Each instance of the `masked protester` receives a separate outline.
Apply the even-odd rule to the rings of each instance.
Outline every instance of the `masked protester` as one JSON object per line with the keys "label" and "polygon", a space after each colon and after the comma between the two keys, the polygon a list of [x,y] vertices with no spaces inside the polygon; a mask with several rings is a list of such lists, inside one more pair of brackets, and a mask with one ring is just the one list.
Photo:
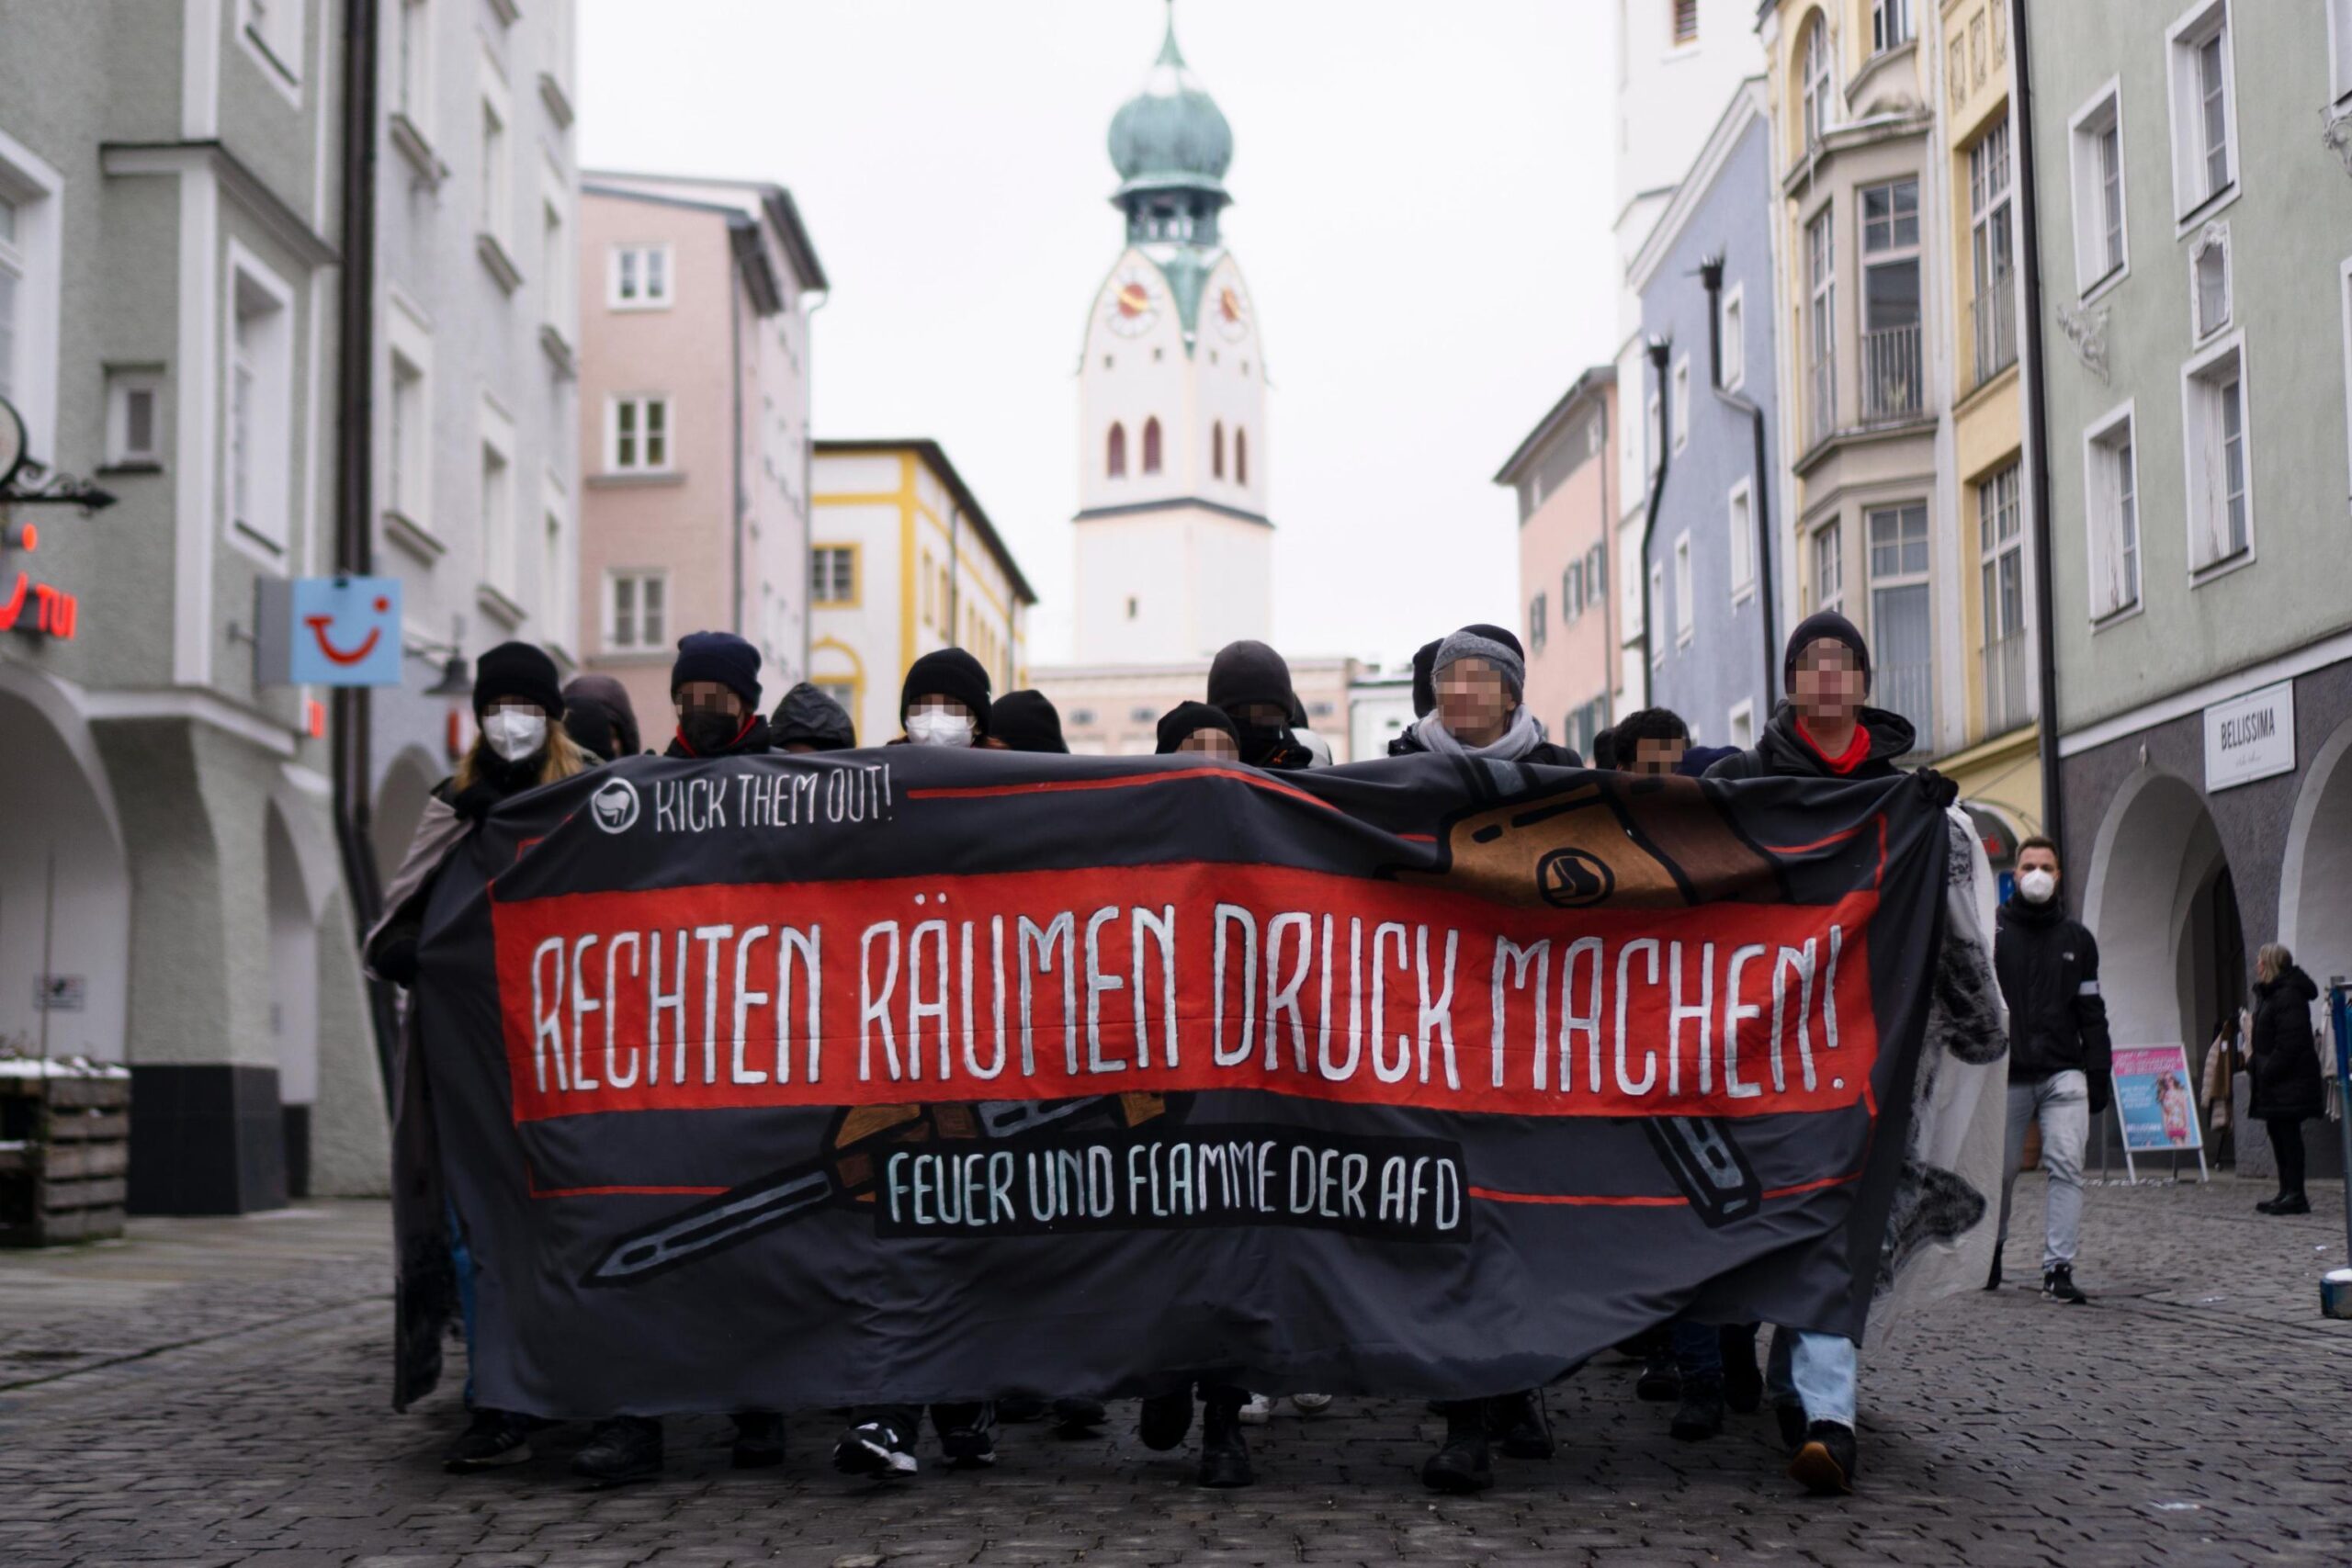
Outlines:
{"label": "masked protester", "polygon": [[681,637],[671,677],[671,691],[677,716],[677,729],[664,755],[673,758],[709,758],[766,751],[772,749],[766,721],[759,715],[761,654],[749,641],[728,632],[702,631]]}
{"label": "masked protester", "polygon": [[1299,770],[1312,765],[1312,752],[1297,737],[1289,720],[1296,701],[1286,663],[1278,652],[1262,642],[1245,640],[1228,644],[1214,657],[1207,681],[1207,703],[1224,711],[1233,724],[1243,762],[1268,770]]}
{"label": "masked protester", "polygon": [[1201,755],[1221,761],[1240,761],[1239,739],[1233,721],[1223,710],[1200,702],[1182,702],[1161,717],[1158,723],[1156,753],[1161,755],[1182,754]]}
{"label": "masked protester", "polygon": [[990,680],[981,662],[961,648],[949,647],[925,655],[912,662],[903,684],[900,713],[905,744],[976,748],[988,742],[992,707]]}
{"label": "masked protester", "polygon": [[567,731],[581,747],[605,762],[639,754],[642,748],[638,723],[628,691],[617,680],[606,675],[586,674],[576,677],[563,687],[565,709],[562,721]]}
{"label": "masked protester", "polygon": [[1049,754],[1069,754],[1057,711],[1050,700],[1036,690],[1022,690],[1010,693],[993,702],[987,734],[1006,749],[1016,751]]}
{"label": "masked protester", "polygon": [[[1868,646],[1856,627],[1833,611],[1807,616],[1792,632],[1784,649],[1783,683],[1790,696],[1777,706],[1757,746],[1717,761],[1705,775],[1711,779],[1791,777],[1829,780],[1889,778],[1903,773],[1894,760],[1914,750],[1917,734],[1907,718],[1865,704],[1871,681]],[[1793,1453],[1789,1473],[1818,1495],[1849,1493],[1859,1464],[1854,1416],[1859,1364],[1858,1345],[1841,1335],[1782,1327],[1776,1330],[1768,1377],[1782,1437]],[[1911,775],[1938,807],[1950,807],[1957,791],[1930,768]]]}
{"label": "masked protester", "polygon": [[1523,703],[1525,674],[1523,651],[1515,636],[1503,628],[1481,625],[1465,627],[1442,639],[1432,660],[1435,706],[1391,745],[1392,755],[1425,752],[1559,766],[1582,766],[1582,759],[1571,749],[1548,741],[1541,723]]}
{"label": "masked protester", "polygon": [[[426,903],[438,872],[469,832],[504,798],[578,774],[594,763],[560,724],[567,710],[552,659],[536,647],[510,641],[478,658],[472,696],[480,733],[451,777],[435,785],[401,864],[386,891],[386,909],[363,948],[370,976],[409,988],[419,977],[418,945]],[[402,1279],[403,1356],[412,1335],[424,1337],[426,1353],[435,1359],[447,1300],[423,1304],[435,1287],[454,1290],[469,1348],[476,1345],[473,1259],[467,1232],[446,1196],[431,1119],[420,1111],[428,1096],[413,1006],[399,1045],[394,1075],[402,1106],[421,1108],[399,1117],[395,1135],[403,1144],[403,1166],[419,1173],[431,1190],[396,1192],[395,1221]],[[515,1413],[474,1405],[470,1376],[464,1398],[472,1414],[469,1425],[445,1454],[446,1470],[465,1472],[526,1462],[531,1456],[529,1437],[545,1423]]]}
{"label": "masked protester", "polygon": [[790,688],[769,721],[769,738],[775,750],[790,753],[808,753],[855,749],[856,741],[854,725],[850,714],[831,697],[809,682],[802,682]]}

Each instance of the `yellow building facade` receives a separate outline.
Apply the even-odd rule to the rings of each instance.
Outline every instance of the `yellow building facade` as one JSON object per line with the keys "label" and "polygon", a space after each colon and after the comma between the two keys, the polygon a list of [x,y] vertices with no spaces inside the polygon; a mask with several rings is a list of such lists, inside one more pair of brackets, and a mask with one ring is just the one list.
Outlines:
{"label": "yellow building facade", "polygon": [[815,449],[810,564],[810,681],[843,705],[856,721],[859,744],[881,744],[899,735],[899,699],[906,671],[922,655],[949,646],[962,647],[983,663],[997,695],[1028,683],[1027,628],[1035,595],[999,534],[938,444],[925,439],[817,442]]}

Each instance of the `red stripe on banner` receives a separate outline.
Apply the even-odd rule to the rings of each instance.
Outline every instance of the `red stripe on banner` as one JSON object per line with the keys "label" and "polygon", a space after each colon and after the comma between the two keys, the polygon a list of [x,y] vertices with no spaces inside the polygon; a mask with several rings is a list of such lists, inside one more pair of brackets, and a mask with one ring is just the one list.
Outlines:
{"label": "red stripe on banner", "polygon": [[978,799],[1064,792],[1106,790],[1206,779],[1235,781],[1336,813],[1340,808],[1329,802],[1257,773],[1211,766],[1105,778],[1043,781],[1012,784],[909,789],[909,799]]}
{"label": "red stripe on banner", "polygon": [[492,900],[500,1006],[514,1120],[629,1111],[946,1103],[1254,1089],[1329,1101],[1521,1115],[1742,1116],[1839,1110],[1863,1098],[1877,1051],[1867,942],[1878,894],[1861,890],[1828,907],[1719,902],[1692,908],[1541,907],[1512,907],[1419,876],[1410,884],[1276,866],[1185,862],[1155,865],[808,883],[725,885]]}
{"label": "red stripe on banner", "polygon": [[[1689,1200],[1679,1195],[1541,1194],[1512,1192],[1473,1185],[1465,1188],[1469,1196],[1492,1201],[1568,1206],[1667,1207],[1687,1206]],[[1767,1201],[1795,1196],[1858,1180],[1862,1173],[1855,1172],[1766,1190],[1761,1196]]]}

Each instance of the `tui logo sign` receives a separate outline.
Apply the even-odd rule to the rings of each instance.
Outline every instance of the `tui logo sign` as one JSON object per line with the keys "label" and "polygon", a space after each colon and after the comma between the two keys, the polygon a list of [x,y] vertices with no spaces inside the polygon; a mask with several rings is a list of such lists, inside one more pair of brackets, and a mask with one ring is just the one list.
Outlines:
{"label": "tui logo sign", "polygon": [[340,576],[266,581],[260,585],[259,656],[264,683],[334,686],[393,686],[401,682],[401,583],[397,578]]}

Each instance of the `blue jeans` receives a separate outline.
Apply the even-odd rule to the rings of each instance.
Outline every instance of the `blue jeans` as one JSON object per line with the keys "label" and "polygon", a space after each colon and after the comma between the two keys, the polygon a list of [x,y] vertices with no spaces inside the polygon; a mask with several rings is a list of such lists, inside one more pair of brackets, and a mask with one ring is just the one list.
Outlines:
{"label": "blue jeans", "polygon": [[447,1209],[451,1255],[468,1358],[469,1371],[463,1393],[464,1408],[471,1410],[474,1403],[474,1364],[477,1354],[476,1322],[477,1294],[473,1258],[463,1229],[452,1203]]}
{"label": "blue jeans", "polygon": [[1767,1369],[1767,1382],[1775,1404],[1800,1404],[1809,1421],[1830,1421],[1850,1427],[1854,1427],[1860,1347],[1844,1336],[1776,1326]]}

